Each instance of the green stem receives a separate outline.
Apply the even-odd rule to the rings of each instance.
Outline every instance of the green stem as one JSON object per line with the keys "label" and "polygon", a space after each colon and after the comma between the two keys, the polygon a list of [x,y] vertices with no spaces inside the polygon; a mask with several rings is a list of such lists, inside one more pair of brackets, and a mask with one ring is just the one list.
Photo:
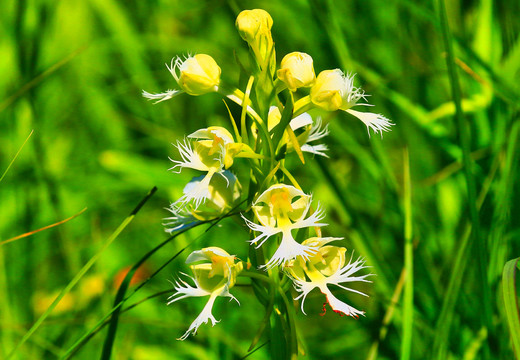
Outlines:
{"label": "green stem", "polygon": [[[269,155],[270,161],[270,168],[274,167],[275,159],[275,151],[273,143],[268,130],[267,125],[258,114],[251,106],[247,105],[246,108],[247,113],[252,119],[256,121],[257,125],[261,130],[262,140],[267,144],[268,148]],[[243,100],[245,97],[244,93],[238,89],[234,89],[231,93],[225,92],[224,94],[227,98],[241,106],[244,106],[244,102]]]}
{"label": "green stem", "polygon": [[311,100],[310,95],[307,95],[294,103],[293,118],[298,116],[310,110],[315,107]]}

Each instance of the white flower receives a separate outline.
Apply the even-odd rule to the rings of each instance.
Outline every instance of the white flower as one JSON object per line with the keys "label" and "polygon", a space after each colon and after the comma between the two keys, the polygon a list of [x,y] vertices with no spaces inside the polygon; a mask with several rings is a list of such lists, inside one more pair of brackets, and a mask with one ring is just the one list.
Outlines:
{"label": "white flower", "polygon": [[[224,128],[220,127],[210,127],[198,130],[190,135],[182,142],[178,141],[176,146],[182,159],[180,160],[169,159],[175,164],[170,170],[175,172],[179,172],[184,168],[190,168],[208,173],[199,180],[190,182],[184,189],[184,194],[173,204],[177,208],[181,208],[193,201],[195,209],[210,197],[210,190],[209,186],[212,178],[216,173],[227,179],[223,174],[224,170],[232,165],[234,157],[241,151],[243,144],[238,144],[234,143],[232,135]],[[188,139],[198,139],[191,141]]]}
{"label": "white flower", "polygon": [[362,99],[366,101],[366,96],[363,90],[354,86],[354,75],[345,74],[339,69],[322,71],[318,76],[314,85],[311,89],[310,96],[312,102],[316,105],[328,111],[334,111],[340,109],[345,111],[356,117],[366,125],[370,136],[369,129],[372,129],[376,134],[385,131],[389,131],[390,127],[394,125],[389,119],[380,114],[360,112],[350,109],[354,106],[372,106],[366,103],[358,104],[357,102]]}
{"label": "white flower", "polygon": [[[217,176],[212,176],[209,184],[207,188],[208,196],[207,200],[202,207],[195,208],[192,206],[178,206],[177,202],[171,204],[168,209],[172,214],[172,216],[164,219],[163,225],[166,226],[165,231],[169,233],[179,230],[198,220],[208,220],[216,218],[232,208],[240,200],[241,194],[241,187],[240,183],[235,175],[229,171],[225,170]],[[186,185],[183,191],[184,195],[192,193],[193,189],[199,187],[201,182],[206,177],[203,175],[194,178]]]}
{"label": "white flower", "polygon": [[328,286],[335,285],[345,290],[365,296],[369,296],[362,292],[343,285],[343,283],[351,283],[356,281],[363,282],[372,282],[365,278],[374,274],[358,275],[354,275],[359,271],[366,268],[364,260],[361,257],[353,262],[353,254],[347,264],[345,255],[346,249],[341,247],[326,245],[333,241],[343,239],[330,237],[324,238],[315,238],[317,237],[306,240],[301,244],[318,248],[314,255],[307,259],[298,258],[290,262],[285,269],[289,276],[292,278],[295,289],[301,293],[295,300],[301,299],[301,310],[305,315],[304,306],[304,302],[307,295],[315,288],[319,288],[322,293],[326,295],[327,301],[334,312],[348,316],[357,317],[365,313],[341,301],[333,295]]}
{"label": "white flower", "polygon": [[223,249],[216,247],[209,247],[201,250],[192,252],[187,258],[186,263],[190,264],[202,261],[206,262],[190,266],[195,277],[186,276],[193,280],[195,287],[191,286],[184,280],[178,279],[174,284],[175,293],[169,297],[167,305],[188,297],[195,297],[210,296],[202,311],[192,323],[184,335],[177,340],[184,340],[191,334],[195,334],[201,324],[211,322],[213,327],[218,322],[212,314],[212,307],[217,297],[228,297],[238,302],[238,301],[233,295],[229,293],[229,289],[235,284],[237,275],[242,269],[242,263],[234,263],[235,256],[229,254]]}
{"label": "white flower", "polygon": [[168,90],[164,93],[152,94],[143,90],[142,95],[150,100],[156,100],[156,103],[170,99],[183,92],[196,96],[205,94],[211,92],[217,91],[220,80],[221,70],[215,61],[211,56],[204,54],[198,54],[193,56],[189,56],[183,60],[180,57],[172,58],[170,66],[166,66],[182,90]]}
{"label": "white flower", "polygon": [[281,184],[277,184],[272,186],[260,195],[253,205],[253,210],[261,225],[255,223],[242,216],[250,229],[261,234],[249,241],[251,244],[255,244],[257,248],[263,245],[265,241],[274,235],[281,233],[282,237],[281,243],[269,261],[265,266],[268,269],[278,265],[283,264],[296,257],[300,256],[306,259],[316,252],[316,247],[300,244],[293,238],[292,230],[309,227],[318,227],[328,225],[320,222],[324,217],[323,211],[320,209],[319,205],[314,213],[306,218],[311,205],[311,196],[306,194],[292,186]]}

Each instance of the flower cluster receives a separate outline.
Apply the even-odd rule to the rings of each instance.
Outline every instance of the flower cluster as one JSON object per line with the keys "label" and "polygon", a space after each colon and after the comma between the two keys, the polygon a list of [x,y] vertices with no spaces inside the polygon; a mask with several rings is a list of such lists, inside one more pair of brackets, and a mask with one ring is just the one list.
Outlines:
{"label": "flower cluster", "polygon": [[[282,278],[292,282],[303,313],[305,297],[316,287],[326,296],[327,302],[336,313],[357,317],[365,313],[339,300],[331,291],[330,285],[365,296],[363,292],[343,285],[354,282],[367,282],[370,274],[358,275],[360,271],[366,268],[364,260],[346,256],[346,248],[330,244],[343,238],[322,237],[321,228],[326,226],[324,209],[310,195],[304,192],[286,167],[285,158],[295,152],[304,164],[304,153],[327,157],[328,146],[320,142],[329,134],[328,126],[312,110],[331,111],[342,110],[356,117],[375,133],[388,132],[393,124],[383,115],[353,110],[354,106],[370,106],[366,101],[367,96],[361,88],[354,86],[354,76],[337,69],[321,71],[316,77],[311,55],[300,52],[293,52],[284,56],[277,68],[274,44],[271,33],[273,20],[265,10],[256,9],[241,12],[236,21],[238,32],[248,45],[254,62],[251,66],[247,89],[241,90],[221,81],[221,69],[211,56],[203,54],[173,59],[168,67],[179,89],[153,94],[143,90],[143,97],[160,102],[170,99],[181,93],[197,96],[212,92],[218,93],[241,106],[243,112],[239,120],[230,115],[233,134],[224,127],[212,126],[197,130],[175,143],[179,156],[172,159],[171,171],[180,172],[187,168],[199,173],[183,188],[183,193],[168,209],[173,215],[165,219],[166,231],[173,232],[201,221],[210,221],[226,215],[240,215],[250,233],[249,238],[244,232],[244,243],[248,241],[257,255],[246,264],[248,269],[255,264],[251,270],[243,271],[244,264],[221,248],[211,247],[192,252],[186,260],[193,274],[194,287],[185,280],[179,279],[174,283],[175,292],[170,298],[169,304],[188,297],[210,296],[207,304],[180,340],[195,333],[201,324],[211,321],[212,325],[218,322],[212,315],[212,307],[217,297],[228,297],[239,302],[230,292],[239,275],[248,278],[263,277],[274,284],[279,284]],[[237,159],[243,159],[249,167],[248,171],[231,170]],[[247,185],[248,197],[243,194],[240,178]],[[266,291],[285,291],[280,287],[266,286]],[[280,95],[284,91],[286,103],[282,104]]]}

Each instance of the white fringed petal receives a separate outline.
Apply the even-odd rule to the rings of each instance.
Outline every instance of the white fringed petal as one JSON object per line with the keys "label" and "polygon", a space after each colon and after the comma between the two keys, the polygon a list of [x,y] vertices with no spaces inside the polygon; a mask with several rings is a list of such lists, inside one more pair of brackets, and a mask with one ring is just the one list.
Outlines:
{"label": "white fringed petal", "polygon": [[208,166],[203,163],[200,157],[197,153],[193,148],[190,141],[185,138],[183,142],[177,141],[176,146],[178,150],[182,160],[181,161],[170,159],[175,165],[172,168],[168,169],[178,173],[184,168],[190,168],[201,171],[209,171]]}
{"label": "white fringed petal", "polygon": [[317,117],[315,122],[311,128],[311,129],[307,142],[312,142],[323,138],[324,137],[329,135],[329,133],[328,124],[324,126],[321,117]]}
{"label": "white fringed petal", "polygon": [[328,158],[330,157],[324,152],[329,150],[327,146],[328,145],[323,144],[313,145],[307,144],[305,144],[301,146],[301,150],[304,152],[310,153]]}
{"label": "white fringed petal", "polygon": [[300,256],[306,260],[312,255],[316,253],[317,247],[308,246],[300,244],[294,239],[290,230],[283,231],[282,241],[276,251],[265,266],[260,267],[263,268],[270,269],[275,266],[283,265],[292,259]]}
{"label": "white fringed petal", "polygon": [[348,109],[347,112],[356,117],[360,120],[366,125],[368,133],[370,137],[370,128],[376,133],[380,133],[381,137],[383,136],[383,131],[391,131],[391,126],[395,125],[387,118],[380,114],[365,112],[360,112],[352,109]]}
{"label": "white fringed petal", "polygon": [[194,210],[196,209],[209,198],[210,194],[209,186],[211,179],[216,172],[210,171],[199,181],[192,181],[187,184],[183,191],[184,194],[172,205],[180,209],[181,209],[189,203],[193,201]]}
{"label": "white fringed petal", "polygon": [[180,229],[196,220],[194,216],[184,207],[180,208],[176,206],[175,207],[175,203],[170,205],[170,207],[166,209],[172,213],[171,217],[164,218],[165,222],[163,224],[165,227],[165,231],[171,234],[171,233]]}
{"label": "white fringed petal", "polygon": [[345,316],[359,317],[360,314],[364,316],[365,312],[357,309],[341,301],[335,297],[332,293],[325,285],[319,288],[326,296],[327,300],[333,311],[342,314],[347,315]]}
{"label": "white fringed petal", "polygon": [[202,311],[197,317],[191,324],[189,328],[182,337],[181,337],[176,340],[184,340],[191,334],[195,335],[200,325],[208,323],[210,320],[213,327],[220,320],[216,320],[212,314],[212,308],[216,299],[219,295],[215,293],[211,293],[210,297],[207,302]]}
{"label": "white fringed petal", "polygon": [[[333,311],[344,314],[348,316],[357,317],[365,313],[341,301],[334,296],[328,287],[328,285],[335,285],[345,290],[369,297],[365,293],[347,287],[341,284],[358,281],[363,282],[372,282],[365,278],[374,274],[369,274],[358,276],[354,276],[358,271],[367,268],[363,259],[359,258],[353,262],[351,258],[348,264],[338,269],[335,273],[328,277],[324,277],[320,280],[312,281],[303,281],[294,277],[289,274],[293,282],[294,287],[300,294],[294,300],[301,300],[301,307],[304,314],[304,302],[307,295],[315,288],[319,288],[322,293],[326,295],[327,301],[333,310]],[[329,242],[337,239],[331,237]]]}
{"label": "white fringed petal", "polygon": [[168,100],[183,92],[180,90],[167,90],[166,92],[160,93],[150,93],[146,91],[143,90],[141,95],[149,100],[155,100],[154,103],[155,104],[159,103],[163,101]]}

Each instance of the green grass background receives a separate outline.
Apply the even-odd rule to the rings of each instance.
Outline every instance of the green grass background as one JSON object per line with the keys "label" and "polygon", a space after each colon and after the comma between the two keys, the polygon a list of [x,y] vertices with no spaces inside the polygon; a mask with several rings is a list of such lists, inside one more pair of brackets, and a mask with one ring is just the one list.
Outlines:
{"label": "green grass background", "polygon": [[[0,241],[61,221],[88,207],[84,213],[67,223],[0,246],[0,358],[6,357],[54,298],[88,262],[153,186],[159,189],[128,225],[39,327],[15,353],[15,359],[53,359],[59,357],[111,310],[115,294],[114,279],[119,271],[136,263],[143,255],[167,238],[161,223],[169,203],[179,197],[185,183],[196,173],[185,170],[180,176],[167,171],[175,154],[172,143],[197,129],[216,124],[230,128],[227,111],[218,93],[197,97],[183,95],[155,106],[140,96],[142,88],[155,93],[176,86],[164,65],[177,55],[201,53],[211,54],[221,66],[224,80],[237,83],[239,71],[233,56],[247,58],[247,47],[235,30],[234,21],[240,10],[262,7],[272,15],[278,62],[284,54],[300,50],[313,56],[316,71],[337,68],[358,74],[355,82],[371,95],[369,102],[396,124],[383,140],[376,136],[368,138],[363,124],[345,113],[330,114],[329,159],[310,159],[303,167],[293,153],[289,166],[305,191],[313,193],[327,211],[325,236],[344,236],[343,246],[365,257],[376,276],[372,285],[362,287],[370,298],[340,292],[338,296],[367,313],[357,321],[331,313],[319,317],[324,299],[317,290],[306,300],[307,317],[298,312],[301,346],[308,359],[513,359],[501,288],[501,272],[507,261],[520,256],[518,173],[518,150],[520,75],[520,1],[452,0],[446,2],[448,33],[442,21],[442,8],[437,1],[385,0],[344,1],[322,0],[303,1],[47,0],[3,0],[0,4],[0,173],[4,172],[33,129],[33,133],[0,183]],[[244,357],[265,313],[248,286],[237,286],[234,291],[242,306],[219,300],[213,312],[221,321],[216,327],[202,326],[197,335],[184,342],[176,341],[203,307],[203,299],[184,300],[167,307],[165,292],[122,314],[112,356],[116,359],[231,359]],[[127,305],[170,289],[174,274],[187,270],[183,262],[188,252],[208,245],[221,246],[246,260],[248,235],[240,219],[226,219],[216,227],[201,226],[174,239],[145,262],[145,273],[151,274],[187,245],[188,249],[132,296]],[[74,355],[79,359],[98,358],[107,331],[103,328]],[[456,112],[452,87],[459,83],[461,89],[459,117]],[[267,345],[249,356],[254,359],[270,359]],[[233,169],[238,174],[248,171],[246,162]],[[457,77],[450,76],[446,58],[455,57],[449,64]],[[403,279],[413,268],[413,282]],[[448,53],[444,35],[454,50]]]}

